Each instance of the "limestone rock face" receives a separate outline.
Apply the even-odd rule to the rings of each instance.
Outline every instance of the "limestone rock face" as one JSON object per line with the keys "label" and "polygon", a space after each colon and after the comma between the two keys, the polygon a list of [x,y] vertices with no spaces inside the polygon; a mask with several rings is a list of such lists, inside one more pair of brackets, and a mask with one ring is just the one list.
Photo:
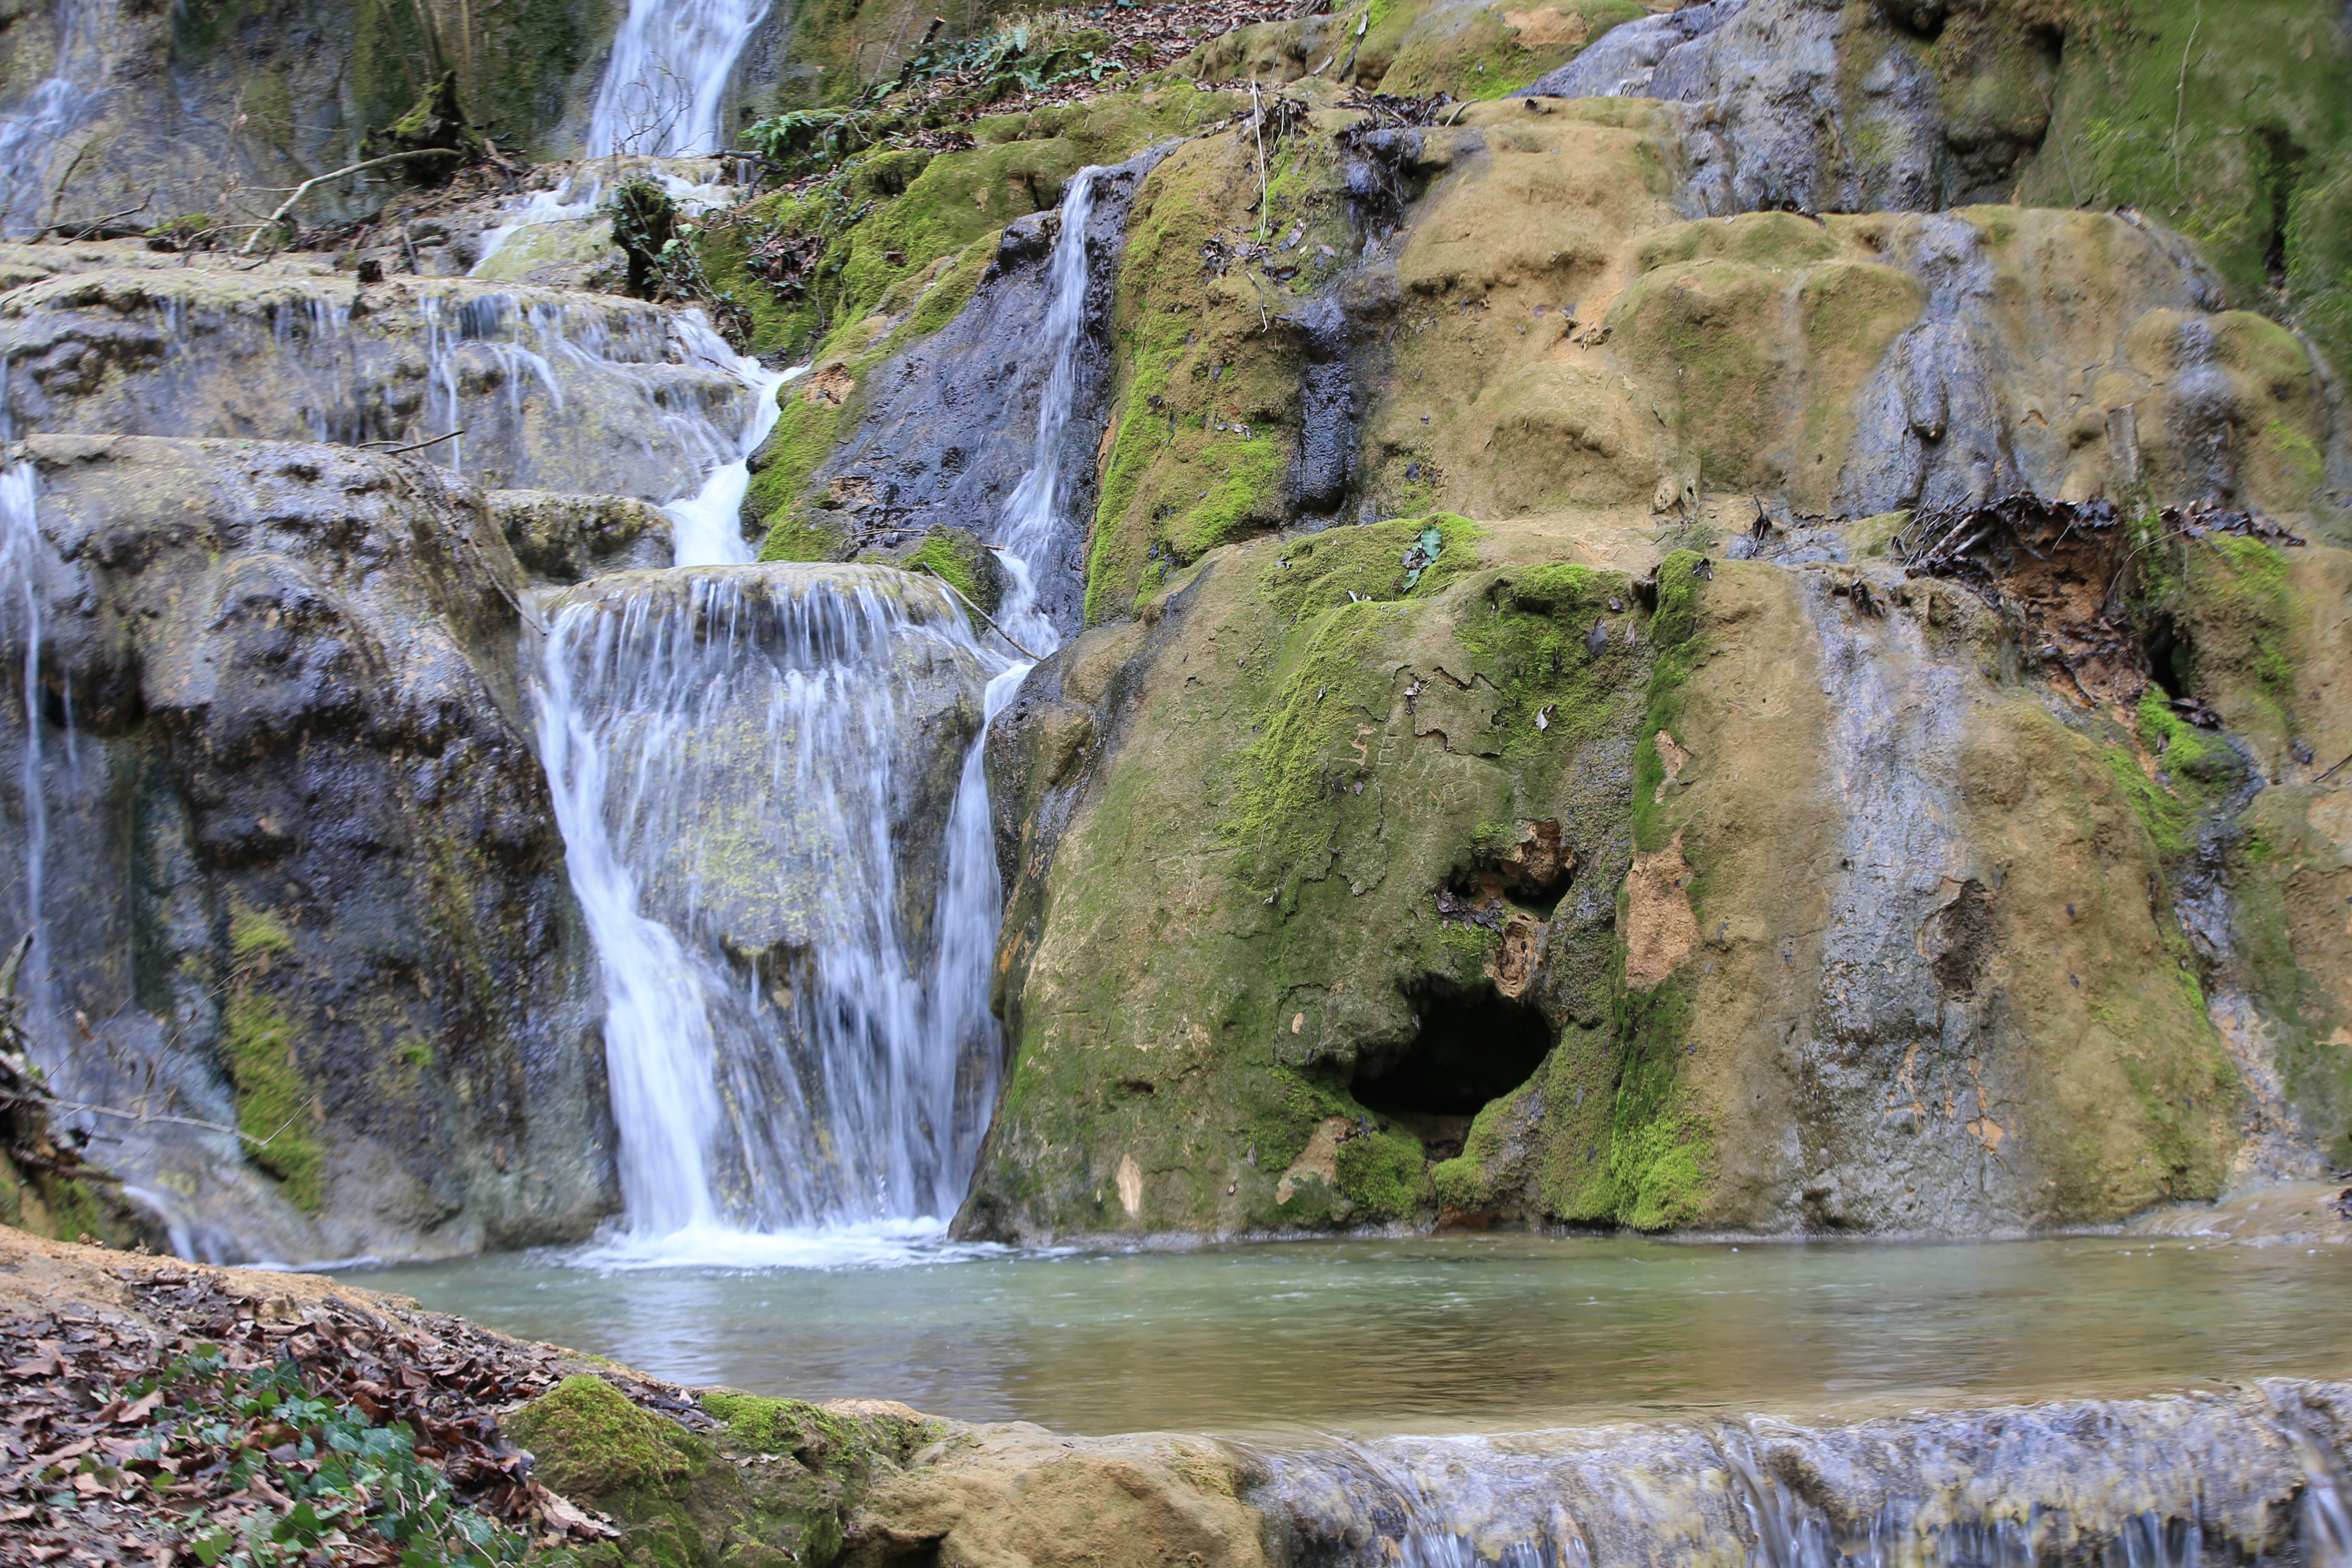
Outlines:
{"label": "limestone rock face", "polygon": [[37,534],[14,539],[37,595],[38,637],[12,606],[9,659],[30,662],[39,700],[32,746],[48,819],[9,837],[9,902],[34,916],[45,1019],[74,1019],[41,1042],[51,1075],[73,1098],[153,1117],[108,1121],[110,1162],[190,1255],[279,1258],[441,1255],[582,1236],[611,1205],[610,1138],[584,951],[517,679],[521,573],[477,495],[435,465],[316,444],[37,436],[11,453],[39,488]]}
{"label": "limestone rock face", "polygon": [[428,457],[489,488],[551,489],[668,500],[695,493],[708,469],[734,457],[750,409],[746,386],[729,368],[730,352],[698,318],[623,299],[449,279],[362,285],[325,267],[292,265],[252,275],[222,266],[70,271],[16,289],[0,306],[0,352],[9,361],[8,411],[17,429],[330,441],[392,447],[429,441]]}
{"label": "limestone rock face", "polygon": [[[1055,366],[1036,346],[1054,289],[1052,258],[1061,238],[1059,212],[1033,214],[1008,226],[969,303],[940,331],[866,371],[862,393],[845,373],[829,384],[826,366],[787,394],[807,401],[852,399],[834,445],[785,509],[759,520],[773,531],[827,538],[827,549],[845,554],[874,546],[884,552],[940,528],[997,540],[1005,504],[1035,462],[1052,464],[1067,516],[1090,512],[1098,478],[1100,411],[1111,376],[1100,325],[1108,320],[1133,192],[1165,151],[1142,153],[1097,175],[1087,236],[1087,324],[1071,355],[1069,405],[1075,413],[1056,450],[1037,454],[1038,412]],[[1045,615],[1070,630],[1081,624],[1079,589],[1084,578],[1083,541],[1072,531],[1049,557],[1031,563]]]}
{"label": "limestone rock face", "polygon": [[[2328,700],[2343,660],[2344,428],[2310,341],[2248,309],[2198,249],[2136,216],[2014,208],[1686,217],[1699,132],[1673,102],[1532,98],[1391,129],[1310,121],[1284,145],[1291,202],[1264,226],[1245,138],[1190,142],[1143,182],[1118,298],[1121,373],[1089,565],[1090,632],[1034,675],[990,742],[1009,896],[998,983],[1015,1060],[961,1228],[1000,1237],[1496,1220],[1980,1235],[2115,1219],[2251,1178],[2310,1175],[2344,1142],[2339,957],[2320,915],[2339,858],[2327,767],[2351,747]],[[1337,528],[1326,526],[1327,407],[1350,421]],[[1564,889],[1507,869],[1556,841]]]}
{"label": "limestone rock face", "polygon": [[649,568],[664,564],[673,553],[672,521],[657,508],[629,497],[560,494],[546,490],[491,490],[484,500],[520,564],[531,574],[555,583],[573,583],[609,572]]}

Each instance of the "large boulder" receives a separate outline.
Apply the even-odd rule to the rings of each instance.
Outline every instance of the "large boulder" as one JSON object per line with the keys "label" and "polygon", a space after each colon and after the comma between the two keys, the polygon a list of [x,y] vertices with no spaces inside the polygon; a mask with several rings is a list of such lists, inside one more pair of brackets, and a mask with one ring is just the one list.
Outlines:
{"label": "large boulder", "polygon": [[522,574],[477,494],[434,464],[316,444],[39,436],[12,450],[12,482],[37,491],[37,518],[12,518],[10,663],[31,662],[32,720],[9,704],[9,741],[40,786],[15,795],[4,873],[12,916],[36,931],[33,1026],[53,1079],[68,1098],[110,1108],[81,1119],[110,1138],[105,1156],[189,1255],[245,1259],[443,1255],[583,1237],[612,1205],[611,1146],[585,940],[570,898],[518,672]]}

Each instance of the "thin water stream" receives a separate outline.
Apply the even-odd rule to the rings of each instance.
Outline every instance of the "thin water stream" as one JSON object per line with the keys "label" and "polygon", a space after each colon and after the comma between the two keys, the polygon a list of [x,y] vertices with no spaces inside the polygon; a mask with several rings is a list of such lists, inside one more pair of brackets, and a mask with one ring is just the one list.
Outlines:
{"label": "thin water stream", "polygon": [[[1226,1246],[1176,1252],[1024,1254],[994,1249],[925,1250],[868,1233],[782,1250],[723,1252],[688,1268],[616,1268],[612,1255],[525,1254],[350,1276],[513,1332],[606,1354],[659,1374],[811,1398],[880,1396],[960,1419],[1027,1419],[1076,1434],[1160,1428],[1242,1434],[1503,1431],[1692,1412],[1818,1415],[2189,1386],[2260,1376],[2352,1374],[2352,1248],[2220,1247],[2103,1237],[1965,1245],[1689,1245],[1516,1235]],[[729,1267],[763,1257],[816,1267]]]}

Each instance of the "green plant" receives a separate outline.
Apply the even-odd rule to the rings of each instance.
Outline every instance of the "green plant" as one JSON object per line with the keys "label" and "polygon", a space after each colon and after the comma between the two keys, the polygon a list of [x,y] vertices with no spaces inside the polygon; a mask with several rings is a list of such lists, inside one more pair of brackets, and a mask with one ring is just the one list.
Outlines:
{"label": "green plant", "polygon": [[397,1564],[399,1568],[494,1568],[530,1562],[553,1568],[570,1563],[569,1554],[533,1552],[528,1535],[462,1505],[442,1474],[416,1456],[414,1432],[404,1423],[379,1425],[359,1409],[313,1396],[292,1362],[266,1368],[233,1368],[216,1349],[205,1346],[122,1390],[126,1402],[158,1394],[165,1398],[132,1459],[202,1465],[226,1460],[226,1489],[239,1494],[281,1500],[261,1509],[225,1508],[191,1519],[193,1556],[206,1568],[278,1568],[323,1561]]}
{"label": "green plant", "polygon": [[656,301],[703,305],[722,334],[739,346],[749,338],[750,314],[728,293],[712,286],[693,240],[698,221],[680,213],[667,189],[652,180],[634,177],[619,185],[607,207],[613,220],[614,241],[626,257],[625,290],[631,297]]}

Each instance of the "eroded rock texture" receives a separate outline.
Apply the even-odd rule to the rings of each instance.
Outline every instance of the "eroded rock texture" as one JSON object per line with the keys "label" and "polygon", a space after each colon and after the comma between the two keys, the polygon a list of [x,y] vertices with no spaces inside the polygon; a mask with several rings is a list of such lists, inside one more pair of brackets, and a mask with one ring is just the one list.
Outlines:
{"label": "eroded rock texture", "polygon": [[152,1120],[108,1119],[109,1160],[191,1254],[280,1259],[453,1253],[582,1236],[611,1204],[610,1142],[583,935],[569,894],[516,669],[522,574],[476,494],[431,464],[314,444],[36,436],[10,454],[38,491],[37,531],[16,535],[36,602],[11,607],[8,660],[37,693],[35,733],[11,736],[39,773],[42,821],[19,820],[6,849],[9,901],[35,930],[43,1055],[62,1094]]}
{"label": "eroded rock texture", "polygon": [[[1255,149],[1244,136],[1193,140],[1144,182],[1118,298],[1126,392],[1106,458],[1087,584],[1094,630],[1035,675],[991,742],[1011,900],[999,959],[1014,1065],[963,1228],[991,1236],[1527,1220],[1987,1235],[2123,1216],[2252,1176],[2312,1173],[2345,1137],[2339,964],[2315,915],[2345,852],[2319,774],[2352,744],[2330,693],[2342,669],[2343,446],[2329,372],[2304,338],[2245,309],[2194,247],[2133,216],[1979,206],[1943,212],[1686,218],[1686,174],[1704,147],[1671,103],[1533,98],[1446,113],[1441,125],[1292,132],[1277,160],[1295,184],[1265,251],[1249,251]],[[1346,367],[1356,427],[1342,516],[1382,521],[1323,531],[1301,500],[1329,363]],[[1557,838],[1565,887],[1507,868]]]}

